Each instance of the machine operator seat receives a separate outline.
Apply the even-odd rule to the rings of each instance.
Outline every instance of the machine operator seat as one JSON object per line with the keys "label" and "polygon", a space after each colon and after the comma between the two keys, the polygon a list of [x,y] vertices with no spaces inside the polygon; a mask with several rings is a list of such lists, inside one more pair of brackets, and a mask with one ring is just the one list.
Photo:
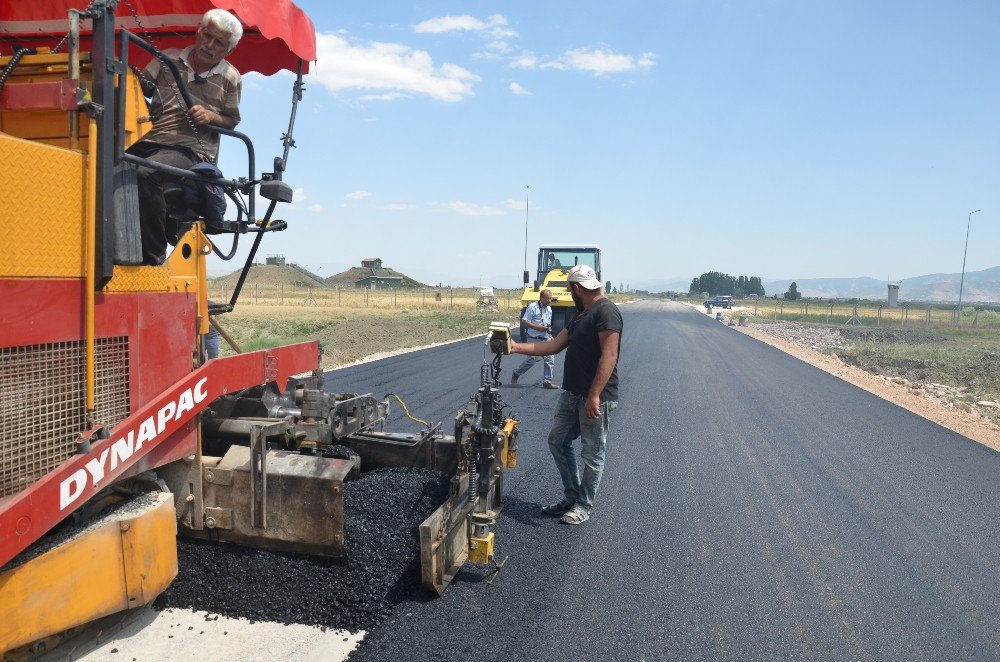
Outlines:
{"label": "machine operator seat", "polygon": [[[164,196],[167,208],[166,230],[169,243],[173,246],[196,220],[205,220],[206,234],[217,234],[225,232],[239,232],[239,223],[224,221],[227,204],[225,192],[220,186],[195,180],[175,180],[164,184]],[[131,164],[123,163],[116,166],[114,180],[115,220],[115,264],[137,266],[142,264],[142,255],[138,185],[136,170]],[[190,169],[200,175],[221,178],[223,173],[215,166],[208,163],[199,163]]]}

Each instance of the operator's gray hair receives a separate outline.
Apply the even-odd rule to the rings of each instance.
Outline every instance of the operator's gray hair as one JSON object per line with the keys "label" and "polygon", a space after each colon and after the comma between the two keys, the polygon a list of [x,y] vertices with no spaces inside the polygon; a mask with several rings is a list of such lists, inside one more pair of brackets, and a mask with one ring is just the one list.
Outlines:
{"label": "operator's gray hair", "polygon": [[225,10],[217,8],[213,8],[205,13],[200,21],[199,28],[208,25],[212,25],[219,30],[229,34],[229,52],[235,49],[243,34],[243,28],[239,19],[231,13]]}

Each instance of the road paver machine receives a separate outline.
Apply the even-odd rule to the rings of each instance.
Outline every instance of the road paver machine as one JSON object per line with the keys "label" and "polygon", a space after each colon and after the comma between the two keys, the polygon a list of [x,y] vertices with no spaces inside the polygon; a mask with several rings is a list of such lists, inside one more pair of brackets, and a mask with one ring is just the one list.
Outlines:
{"label": "road paver machine", "polygon": [[[517,422],[505,416],[496,386],[500,365],[484,362],[481,387],[455,418],[453,434],[444,434],[439,423],[413,434],[385,432],[389,398],[324,389],[317,341],[208,359],[201,344],[212,317],[232,311],[264,235],[287,227],[274,213],[293,196],[284,178],[303,78],[316,54],[312,21],[288,0],[95,0],[38,0],[0,5],[0,155],[6,165],[0,184],[0,214],[8,221],[0,261],[0,650],[14,649],[114,612],[149,604],[177,575],[176,533],[278,550],[337,557],[345,554],[343,485],[360,470],[390,466],[441,470],[452,480],[449,500],[420,527],[422,582],[439,594],[467,559],[489,564],[493,553],[492,525],[501,506],[502,475],[516,460]],[[258,173],[253,141],[239,131],[219,129],[223,147],[246,152],[247,173],[231,180],[157,166],[184,181],[209,183],[223,189],[230,203],[226,222],[209,237],[204,219],[178,214],[176,245],[162,266],[142,266],[135,166],[150,164],[126,151],[149,130],[149,110],[135,71],[156,57],[175,74],[177,94],[190,106],[190,92],[162,49],[190,45],[202,14],[213,6],[235,11],[245,27],[244,39],[227,59],[242,72],[294,72],[290,122],[270,172]],[[230,302],[208,303],[206,257],[212,253],[231,260],[245,235],[254,240]]]}

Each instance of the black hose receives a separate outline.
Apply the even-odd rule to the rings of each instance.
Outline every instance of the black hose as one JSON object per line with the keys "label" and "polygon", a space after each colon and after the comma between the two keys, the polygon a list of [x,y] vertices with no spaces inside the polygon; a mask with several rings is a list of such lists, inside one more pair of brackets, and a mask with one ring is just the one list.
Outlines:
{"label": "black hose", "polygon": [[238,244],[239,234],[235,233],[233,235],[233,242],[229,253],[225,254],[221,252],[214,241],[211,242],[213,252],[222,260],[227,261],[233,258],[238,248]]}
{"label": "black hose", "polygon": [[[212,243],[212,250],[222,260],[227,261],[233,258],[238,248],[238,244],[239,234],[234,233],[232,246],[228,254],[224,254],[219,250],[214,241]],[[238,214],[236,223],[240,223],[243,221],[244,211],[241,200],[229,189],[223,188],[224,194],[233,201],[237,209]]]}
{"label": "black hose", "polygon": [[37,54],[36,49],[32,49],[20,47],[16,47],[14,53],[9,62],[0,75],[0,93],[3,89],[7,80],[16,68],[23,57],[28,54],[32,55]]}

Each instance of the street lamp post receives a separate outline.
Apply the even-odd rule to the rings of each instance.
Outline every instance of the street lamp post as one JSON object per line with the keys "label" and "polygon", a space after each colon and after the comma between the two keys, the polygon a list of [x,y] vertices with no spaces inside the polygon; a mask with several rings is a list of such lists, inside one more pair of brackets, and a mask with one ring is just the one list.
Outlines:
{"label": "street lamp post", "polygon": [[968,244],[969,234],[971,226],[971,217],[972,215],[981,211],[980,208],[969,213],[967,225],[967,234],[965,244],[965,249],[963,253],[963,261],[962,272],[960,282],[960,290],[958,304],[958,315],[961,316],[961,308],[964,285],[964,277],[966,262]]}

